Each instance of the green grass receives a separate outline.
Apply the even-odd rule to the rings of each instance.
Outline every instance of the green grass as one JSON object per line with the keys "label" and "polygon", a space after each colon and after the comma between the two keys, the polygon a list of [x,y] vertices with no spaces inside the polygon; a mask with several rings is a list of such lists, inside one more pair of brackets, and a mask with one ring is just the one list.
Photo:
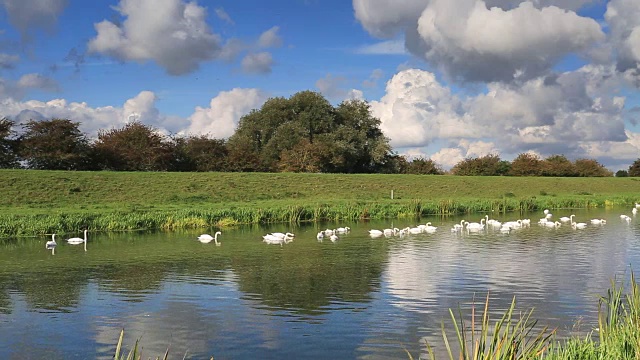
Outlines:
{"label": "green grass", "polygon": [[[455,335],[455,342],[451,343],[443,322],[442,329],[443,340],[449,360],[614,360],[640,360],[640,290],[632,272],[629,290],[625,293],[624,286],[613,281],[607,295],[599,300],[598,328],[583,338],[574,338],[564,341],[554,341],[555,331],[536,327],[537,322],[532,319],[533,310],[523,313],[515,312],[515,297],[510,306],[498,320],[492,323],[489,317],[489,297],[487,296],[483,312],[478,317],[473,306],[470,320],[465,319],[460,310],[457,316],[450,310],[453,331]],[[437,359],[429,343],[427,349],[431,360]],[[412,355],[407,352],[409,358],[413,359]]]}
{"label": "green grass", "polygon": [[[374,218],[416,217],[431,214],[450,214],[484,212],[534,211],[543,208],[582,208],[629,204],[640,201],[640,180],[633,178],[544,178],[522,177],[471,177],[408,175],[259,173],[164,173],[142,172],[93,172],[0,170],[0,236],[26,236],[39,234],[72,232],[85,227],[95,230],[114,231],[140,229],[169,229],[223,226],[246,223],[288,222]],[[394,190],[394,200],[389,197]]]}

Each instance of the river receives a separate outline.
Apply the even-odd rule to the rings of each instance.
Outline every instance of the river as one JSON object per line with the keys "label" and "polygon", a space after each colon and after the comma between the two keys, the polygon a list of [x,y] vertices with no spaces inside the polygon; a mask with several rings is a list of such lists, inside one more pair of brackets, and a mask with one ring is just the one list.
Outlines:
{"label": "river", "polygon": [[[43,246],[49,238],[26,238],[0,242],[0,359],[112,359],[121,328],[125,330],[125,346],[128,350],[139,337],[144,358],[162,356],[169,346],[171,359],[208,359],[273,358],[408,359],[405,348],[416,358],[425,354],[425,341],[442,353],[441,323],[450,326],[448,309],[460,307],[467,316],[474,299],[481,307],[488,293],[494,318],[508,307],[515,295],[519,311],[534,308],[534,319],[557,330],[560,337],[584,334],[596,326],[598,297],[605,294],[613,278],[629,281],[630,269],[640,269],[640,216],[626,223],[618,216],[631,209],[595,209],[587,210],[554,210],[554,219],[574,213],[577,221],[589,223],[590,218],[604,218],[608,223],[575,230],[566,224],[556,229],[535,224],[543,213],[492,215],[500,221],[530,218],[532,225],[506,234],[494,230],[471,233],[450,232],[451,227],[462,219],[479,222],[485,214],[381,221],[290,225],[249,226],[223,230],[219,246],[197,242],[200,231],[162,232],[90,233],[86,253],[81,245],[69,245],[60,237],[54,254]],[[367,230],[411,226],[428,222],[438,227],[435,233],[371,239]],[[282,246],[263,243],[261,236],[272,231],[296,233],[295,240]],[[317,230],[347,226],[352,229],[335,241],[316,239]]]}

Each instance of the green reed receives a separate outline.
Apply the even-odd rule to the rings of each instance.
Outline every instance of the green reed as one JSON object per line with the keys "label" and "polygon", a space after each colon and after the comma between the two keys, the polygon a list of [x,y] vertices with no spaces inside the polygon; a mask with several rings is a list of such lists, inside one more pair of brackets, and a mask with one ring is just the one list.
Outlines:
{"label": "green reed", "polygon": [[[533,310],[522,313],[515,313],[515,298],[509,307],[498,320],[492,323],[489,316],[489,299],[488,294],[481,314],[476,314],[476,304],[472,306],[470,320],[465,318],[459,308],[456,316],[451,309],[449,313],[452,321],[452,329],[455,334],[455,342],[451,342],[443,322],[442,329],[442,336],[449,360],[534,360],[640,360],[640,290],[632,271],[629,287],[626,293],[624,285],[612,281],[606,296],[600,298],[598,306],[598,328],[581,338],[576,337],[563,341],[554,340],[556,333],[546,327],[540,328],[536,326],[537,322],[532,319]],[[436,360],[431,344],[427,344],[427,351],[431,360]],[[405,349],[409,358],[414,359],[411,354]]]}
{"label": "green reed", "polygon": [[19,214],[0,214],[0,236],[30,236],[46,234],[75,232],[85,228],[94,231],[120,231],[158,229],[171,230],[216,227],[243,224],[290,223],[330,221],[354,221],[366,219],[415,218],[431,215],[445,215],[470,214],[491,212],[498,213],[537,211],[543,209],[602,207],[629,203],[631,199],[624,197],[592,197],[588,199],[565,197],[533,197],[525,198],[438,200],[412,199],[369,201],[337,201],[326,203],[303,203],[298,201],[282,202],[265,202],[242,206],[234,205],[227,207],[205,208],[195,208],[191,207],[159,209],[98,210],[88,211],[66,210],[61,209],[51,213]]}

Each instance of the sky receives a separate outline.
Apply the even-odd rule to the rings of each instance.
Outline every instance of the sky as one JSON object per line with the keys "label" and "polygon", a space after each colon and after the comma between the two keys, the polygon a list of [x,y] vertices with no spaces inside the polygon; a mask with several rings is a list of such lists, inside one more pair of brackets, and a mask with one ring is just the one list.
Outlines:
{"label": "sky", "polygon": [[130,121],[140,121],[168,134],[203,134],[215,138],[231,137],[241,117],[271,97],[288,97],[299,91],[310,90],[321,92],[334,106],[347,99],[366,99],[395,152],[406,156],[431,158],[446,169],[466,158],[495,154],[508,161],[527,151],[544,157],[560,153],[571,159],[594,158],[612,170],[625,169],[640,156],[640,1],[634,0],[219,0],[0,0],[0,114],[20,123],[33,119],[67,118],[80,123],[80,129],[94,138],[100,130],[119,128]]}

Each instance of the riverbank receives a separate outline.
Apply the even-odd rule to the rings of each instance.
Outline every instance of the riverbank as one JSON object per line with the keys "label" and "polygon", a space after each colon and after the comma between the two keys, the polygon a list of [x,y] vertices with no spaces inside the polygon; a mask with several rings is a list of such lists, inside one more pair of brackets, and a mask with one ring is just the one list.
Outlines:
{"label": "riverbank", "polygon": [[474,177],[407,175],[260,173],[173,173],[0,170],[0,184],[4,194],[0,199],[0,236],[31,236],[43,234],[73,232],[86,227],[94,231],[117,231],[143,229],[168,229],[222,227],[237,224],[416,217],[435,214],[445,215],[480,212],[525,212],[548,208],[583,208],[633,204],[640,199],[640,178],[551,178],[529,177]]}

